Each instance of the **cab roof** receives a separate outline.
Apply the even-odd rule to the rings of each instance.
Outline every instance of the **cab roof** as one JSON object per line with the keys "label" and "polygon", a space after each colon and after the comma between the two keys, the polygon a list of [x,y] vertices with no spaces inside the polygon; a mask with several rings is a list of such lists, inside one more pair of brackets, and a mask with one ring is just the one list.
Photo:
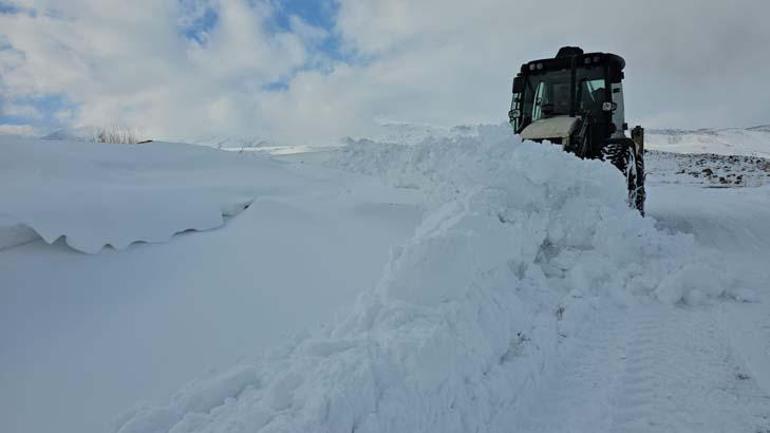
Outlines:
{"label": "cab roof", "polygon": [[582,49],[578,47],[562,47],[555,57],[530,61],[522,65],[521,70],[522,74],[534,74],[550,71],[571,69],[574,60],[576,66],[588,67],[608,64],[615,67],[617,72],[622,71],[625,66],[625,62],[623,58],[615,54],[599,52],[584,53]]}

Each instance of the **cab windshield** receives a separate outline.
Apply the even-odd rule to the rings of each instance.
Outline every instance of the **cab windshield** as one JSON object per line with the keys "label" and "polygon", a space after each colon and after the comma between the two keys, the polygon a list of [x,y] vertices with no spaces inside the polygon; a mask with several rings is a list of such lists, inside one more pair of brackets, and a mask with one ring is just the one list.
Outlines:
{"label": "cab windshield", "polygon": [[[545,118],[561,115],[571,115],[573,106],[572,81],[572,75],[570,70],[544,72],[527,77],[523,95],[522,112],[526,124]],[[575,112],[580,113],[590,113],[598,117],[602,112],[602,104],[606,99],[606,82],[602,68],[580,68],[576,71]]]}
{"label": "cab windshield", "polygon": [[557,115],[567,115],[570,113],[571,97],[571,71],[565,70],[530,76],[527,82],[525,101],[524,112],[533,122],[545,117],[551,117]]}

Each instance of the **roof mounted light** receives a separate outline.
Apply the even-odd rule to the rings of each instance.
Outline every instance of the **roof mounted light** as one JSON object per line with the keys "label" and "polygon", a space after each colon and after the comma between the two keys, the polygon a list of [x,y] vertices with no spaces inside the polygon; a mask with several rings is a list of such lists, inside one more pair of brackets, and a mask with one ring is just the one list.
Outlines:
{"label": "roof mounted light", "polygon": [[529,65],[529,69],[530,71],[534,71],[536,67],[537,66],[533,63]]}
{"label": "roof mounted light", "polygon": [[537,69],[540,70],[542,70],[544,67],[542,63],[538,63],[537,65]]}

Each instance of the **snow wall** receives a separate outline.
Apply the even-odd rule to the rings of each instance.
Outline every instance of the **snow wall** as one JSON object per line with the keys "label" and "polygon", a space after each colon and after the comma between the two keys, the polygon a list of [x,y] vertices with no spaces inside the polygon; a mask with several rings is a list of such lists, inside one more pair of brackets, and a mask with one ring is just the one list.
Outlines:
{"label": "snow wall", "polygon": [[520,396],[531,391],[561,348],[602,305],[621,306],[636,302],[696,303],[714,296],[745,296],[734,281],[727,281],[716,254],[696,247],[692,236],[660,232],[651,218],[644,219],[626,205],[622,175],[608,164],[578,159],[550,146],[517,140],[506,128],[488,127],[469,137],[428,139],[413,147],[363,141],[353,142],[333,159],[334,166],[379,176],[396,186],[424,189],[432,208],[410,241],[394,251],[378,285],[365,291],[349,316],[258,360],[189,384],[166,405],[139,407],[117,420],[117,433],[182,432],[506,432]]}

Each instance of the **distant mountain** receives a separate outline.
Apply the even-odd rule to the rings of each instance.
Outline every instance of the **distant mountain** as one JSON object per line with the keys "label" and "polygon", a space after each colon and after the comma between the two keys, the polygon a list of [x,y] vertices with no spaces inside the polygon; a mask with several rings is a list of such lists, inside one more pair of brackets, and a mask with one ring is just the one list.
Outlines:
{"label": "distant mountain", "polygon": [[748,128],[705,129],[691,130],[669,129],[650,129],[646,130],[645,144],[646,148],[657,150],[681,153],[709,153],[725,155],[746,155],[766,157],[770,157],[770,125],[762,125]]}
{"label": "distant mountain", "polygon": [[766,125],[761,125],[752,127],[747,129],[751,131],[757,131],[770,133],[770,124]]}
{"label": "distant mountain", "polygon": [[172,140],[192,144],[206,146],[225,150],[242,149],[253,149],[272,146],[274,145],[263,137],[254,136],[224,135],[205,135],[207,136],[188,137]]}
{"label": "distant mountain", "polygon": [[379,126],[379,131],[376,132],[373,137],[365,137],[375,139],[379,141],[406,144],[416,144],[428,138],[446,138],[456,136],[465,136],[477,134],[479,125],[462,125],[451,127],[442,127],[433,125],[393,122],[391,123],[384,123]]}
{"label": "distant mountain", "polygon": [[41,137],[43,140],[57,140],[80,141],[89,141],[95,137],[95,129],[89,128],[61,128]]}
{"label": "distant mountain", "polygon": [[[770,157],[770,125],[761,125],[749,128],[701,129],[694,130],[676,129],[646,129],[646,147],[649,149],[688,154],[699,153],[709,153],[727,155],[744,155]],[[404,123],[390,123],[382,125],[379,135],[372,137],[379,141],[409,144],[415,144],[430,137],[443,138],[454,136],[476,135],[481,125],[461,126],[450,128]]]}
{"label": "distant mountain", "polygon": [[[678,129],[646,129],[646,148],[654,150],[691,154],[696,153],[709,153],[725,155],[746,155],[770,158],[770,124],[745,128],[703,129],[692,130]],[[406,144],[416,144],[426,139],[456,137],[474,135],[478,134],[479,128],[490,127],[481,125],[467,125],[451,127],[442,127],[430,125],[403,123],[384,123],[367,137],[355,137],[372,139],[382,142]],[[283,147],[261,136],[230,135],[209,135],[194,137],[183,137],[163,140],[181,142],[227,150],[272,150]],[[95,135],[94,129],[84,128],[57,130],[43,137],[44,139],[86,141],[93,139]],[[297,143],[294,147],[313,147],[315,143]]]}
{"label": "distant mountain", "polygon": [[[406,144],[416,144],[428,138],[444,138],[456,136],[464,136],[476,134],[479,126],[469,126],[465,125],[452,127],[443,127],[431,125],[393,122],[380,124],[376,129],[371,131],[365,136],[342,138],[338,144],[343,144],[349,139],[372,139],[380,142]],[[237,135],[206,135],[202,136],[165,138],[163,141],[172,141],[212,147],[224,150],[266,150],[273,152],[277,149],[296,149],[300,148],[307,149],[329,147],[329,143],[323,144],[311,142],[301,143],[278,143],[261,136]]]}

